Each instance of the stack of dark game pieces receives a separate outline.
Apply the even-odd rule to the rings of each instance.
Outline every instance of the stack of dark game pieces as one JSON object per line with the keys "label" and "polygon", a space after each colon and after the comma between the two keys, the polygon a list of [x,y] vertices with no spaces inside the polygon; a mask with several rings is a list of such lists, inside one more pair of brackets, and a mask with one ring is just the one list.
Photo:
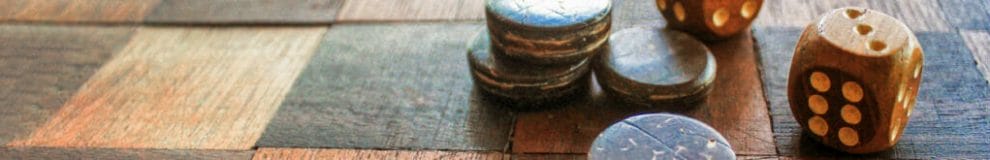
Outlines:
{"label": "stack of dark game pieces", "polygon": [[481,32],[469,43],[468,58],[474,83],[484,93],[500,101],[508,102],[508,106],[519,109],[535,109],[544,104],[557,102],[587,90],[590,76],[590,59],[603,49],[607,41],[611,25],[611,0],[571,0],[553,1],[531,0],[486,0],[487,29]]}

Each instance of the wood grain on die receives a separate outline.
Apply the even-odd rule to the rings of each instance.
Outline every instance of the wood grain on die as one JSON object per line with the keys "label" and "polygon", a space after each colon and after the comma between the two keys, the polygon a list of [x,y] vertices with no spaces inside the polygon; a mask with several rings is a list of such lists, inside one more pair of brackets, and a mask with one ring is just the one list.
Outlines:
{"label": "wood grain on die", "polygon": [[260,148],[252,159],[257,160],[290,159],[310,160],[323,159],[361,159],[376,160],[380,159],[411,160],[428,160],[439,159],[462,160],[501,160],[508,157],[505,154],[497,152],[481,152],[459,151],[443,151],[421,150],[373,150],[351,149],[329,149],[297,148]]}
{"label": "wood grain on die", "polygon": [[235,1],[223,0],[165,0],[146,18],[146,22],[153,23],[190,23],[251,24],[255,23],[268,24],[301,23],[328,23],[333,22],[336,17],[338,11],[344,2],[344,0],[239,0]]}
{"label": "wood grain on die", "polygon": [[708,99],[693,110],[678,111],[638,108],[606,98],[599,87],[594,87],[590,95],[559,109],[542,112],[520,113],[515,126],[512,153],[586,153],[596,136],[608,126],[630,116],[644,113],[667,112],[675,112],[692,117],[708,124],[720,132],[729,142],[737,154],[756,155],[776,155],[768,112],[756,66],[757,62],[750,37],[748,33],[741,36],[718,43],[709,45],[719,64],[713,90]]}
{"label": "wood grain on die", "polygon": [[434,20],[478,20],[484,18],[484,0],[380,0],[348,0],[343,6],[337,18],[341,21],[411,21]]}
{"label": "wood grain on die", "polygon": [[11,146],[87,147],[197,149],[250,149],[259,137],[298,75],[308,61],[325,29],[321,28],[166,28],[150,27],[139,29],[129,43],[87,81],[83,87],[44,125],[33,132],[30,137],[11,142]]}
{"label": "wood grain on die", "polygon": [[969,48],[976,60],[979,68],[985,78],[990,82],[990,32],[986,31],[968,30],[960,30],[960,33],[965,40],[967,48]]}
{"label": "wood grain on die", "polygon": [[484,27],[479,23],[419,23],[415,24],[371,24],[337,25],[330,29],[325,37],[319,50],[298,80],[257,146],[401,149],[481,150],[503,150],[508,144],[513,114],[502,107],[485,103],[480,97],[480,92],[473,90],[466,54],[468,41]]}
{"label": "wood grain on die", "polygon": [[761,68],[767,96],[769,100],[778,150],[782,156],[811,157],[904,158],[912,159],[953,158],[987,158],[990,154],[986,146],[990,145],[990,124],[990,111],[986,106],[990,105],[990,88],[980,75],[970,53],[963,46],[962,38],[952,33],[916,33],[924,49],[925,53],[924,75],[917,100],[908,125],[898,143],[893,149],[873,154],[859,155],[850,155],[831,149],[809,138],[803,137],[802,129],[794,119],[790,110],[786,92],[787,77],[794,47],[801,32],[801,28],[756,28],[754,32],[756,37],[762,63]]}
{"label": "wood grain on die", "polygon": [[121,27],[71,27],[28,25],[2,25],[0,31],[0,77],[0,101],[0,147],[13,139],[25,138],[36,128],[45,123],[83,84],[88,78],[98,70],[100,66],[111,58],[114,53],[125,45],[130,37],[133,28]]}
{"label": "wood grain on die", "polygon": [[942,8],[939,6],[938,1],[926,0],[875,1],[849,0],[809,1],[777,0],[766,0],[764,5],[764,9],[754,25],[761,27],[804,27],[811,23],[827,12],[837,8],[855,6],[874,10],[882,12],[896,18],[904,23],[914,31],[949,31],[953,28],[943,18]]}
{"label": "wood grain on die", "polygon": [[125,1],[111,0],[2,0],[0,3],[0,21],[31,21],[56,22],[140,22],[144,16],[161,0],[129,0]]}
{"label": "wood grain on die", "polygon": [[172,149],[119,149],[97,148],[58,148],[36,147],[0,147],[0,159],[37,160],[64,159],[92,159],[115,160],[144,159],[179,159],[190,160],[231,159],[237,159],[246,160],[251,159],[255,151],[253,150],[194,150]]}

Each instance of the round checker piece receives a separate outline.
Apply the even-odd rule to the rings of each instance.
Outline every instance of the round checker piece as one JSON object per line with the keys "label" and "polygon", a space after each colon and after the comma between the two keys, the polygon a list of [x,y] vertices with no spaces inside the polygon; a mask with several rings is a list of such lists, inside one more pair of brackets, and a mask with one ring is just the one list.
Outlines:
{"label": "round checker piece", "polygon": [[554,102],[587,89],[590,75],[590,68],[587,59],[573,65],[547,66],[535,65],[500,59],[491,47],[488,34],[482,30],[469,42],[467,56],[471,71],[471,76],[475,85],[489,95],[495,96],[497,99],[512,102],[511,107],[517,108],[545,102]]}
{"label": "round checker piece", "polygon": [[666,29],[662,30],[653,28],[633,28],[620,31],[611,36],[607,50],[603,51],[594,64],[595,74],[603,89],[609,96],[630,102],[657,106],[670,104],[698,102],[706,97],[715,78],[716,66],[715,58],[701,42],[684,33]]}
{"label": "round checker piece", "polygon": [[486,20],[492,36],[492,43],[501,50],[505,57],[538,64],[567,64],[576,62],[593,55],[598,48],[604,44],[608,37],[611,26],[611,0],[559,0],[555,1],[533,0],[486,0]]}
{"label": "round checker piece", "polygon": [[612,159],[735,159],[735,154],[728,142],[715,130],[702,122],[684,116],[662,113],[648,114],[631,117],[612,125],[599,134],[593,143],[588,153],[591,160]]}

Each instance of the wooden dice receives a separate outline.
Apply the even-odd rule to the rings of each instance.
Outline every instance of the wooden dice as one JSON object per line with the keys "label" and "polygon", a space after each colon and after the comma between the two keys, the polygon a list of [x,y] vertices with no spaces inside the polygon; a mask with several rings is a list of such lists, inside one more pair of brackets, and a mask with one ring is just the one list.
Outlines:
{"label": "wooden dice", "polygon": [[747,29],[760,12],[764,0],[656,0],[657,7],[667,21],[669,27],[688,32],[704,40],[708,41],[724,39],[738,34]]}
{"label": "wooden dice", "polygon": [[675,30],[652,28],[632,28],[616,32],[610,37],[608,47],[595,61],[594,65],[595,74],[604,91],[609,97],[637,104],[644,104],[650,106],[692,106],[690,105],[678,105],[697,102],[705,98],[710,90],[715,78],[716,66],[715,58],[705,45],[687,34]]}
{"label": "wooden dice", "polygon": [[604,130],[594,141],[588,154],[589,159],[596,160],[616,159],[621,160],[672,159],[735,159],[734,151],[725,138],[712,128],[702,122],[684,116],[662,113],[635,116],[616,123]]}
{"label": "wooden dice", "polygon": [[800,38],[793,57],[788,80],[788,95],[792,113],[807,134],[812,138],[836,149],[852,153],[865,153],[881,151],[892,147],[897,141],[908,121],[917,95],[920,82],[924,55],[921,46],[909,28],[894,18],[876,11],[859,8],[841,8],[825,14],[822,19],[808,26]]}
{"label": "wooden dice", "polygon": [[492,43],[505,54],[507,58],[538,64],[553,64],[574,63],[585,59],[594,54],[607,39],[610,31],[611,23],[611,0],[486,0],[486,19],[492,38]]}

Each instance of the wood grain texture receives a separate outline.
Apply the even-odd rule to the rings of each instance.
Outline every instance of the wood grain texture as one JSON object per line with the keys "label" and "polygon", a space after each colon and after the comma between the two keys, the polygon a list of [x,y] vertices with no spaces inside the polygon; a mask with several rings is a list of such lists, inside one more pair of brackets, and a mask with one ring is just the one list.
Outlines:
{"label": "wood grain texture", "polygon": [[0,0],[0,21],[31,21],[56,22],[140,22],[144,16],[161,0],[129,0],[125,1],[111,0]]}
{"label": "wood grain texture", "polygon": [[503,107],[495,106],[481,98],[480,93],[472,89],[465,48],[469,39],[483,28],[480,23],[421,23],[409,24],[337,25],[329,30],[317,54],[298,80],[257,146],[401,149],[479,150],[504,150],[508,144],[511,125],[514,115]]}
{"label": "wood grain texture", "polygon": [[515,154],[510,158],[513,160],[584,160],[588,159],[587,155],[585,154]]}
{"label": "wood grain texture", "polygon": [[944,13],[944,19],[955,27],[965,29],[990,29],[990,10],[986,9],[990,6],[990,1],[980,0],[941,0],[943,1],[938,1]]}
{"label": "wood grain texture", "polygon": [[34,131],[30,137],[10,143],[14,146],[149,148],[190,149],[250,149],[259,137],[296,78],[308,61],[317,45],[325,28],[151,28],[140,28],[129,43],[93,76],[62,108],[48,123]]}
{"label": "wood grain texture", "polygon": [[334,21],[340,8],[343,4],[345,0],[239,0],[235,1],[225,0],[165,0],[146,18],[146,22],[155,23],[218,23],[222,24],[233,23],[256,23],[273,24],[296,23],[329,23]]}
{"label": "wood grain texture", "polygon": [[560,109],[543,112],[519,113],[515,128],[512,153],[586,153],[596,136],[608,126],[629,116],[646,113],[673,112],[689,116],[706,123],[720,132],[729,142],[737,154],[760,155],[776,155],[770,124],[770,119],[756,68],[757,63],[749,33],[723,42],[708,45],[719,64],[713,90],[708,99],[694,109],[682,111],[638,108],[606,98],[597,84],[586,98],[567,104]]}
{"label": "wood grain texture", "polygon": [[794,48],[801,30],[800,28],[757,28],[755,32],[762,61],[761,65],[766,93],[770,102],[774,131],[779,152],[783,156],[806,157],[878,158],[934,159],[943,158],[975,158],[979,159],[990,158],[990,148],[984,147],[990,145],[990,110],[986,106],[990,105],[990,88],[980,75],[968,50],[959,46],[964,45],[960,36],[952,33],[916,33],[925,51],[925,60],[923,78],[917,102],[907,127],[894,149],[868,155],[850,155],[829,148],[808,138],[801,137],[803,133],[791,114],[786,93],[786,79]]}
{"label": "wood grain texture", "polygon": [[970,30],[960,30],[960,33],[964,39],[967,47],[969,48],[973,55],[978,65],[977,65],[986,80],[990,83],[990,32],[986,31]]}
{"label": "wood grain texture", "polygon": [[153,159],[173,159],[196,160],[227,159],[236,160],[234,159],[249,160],[253,155],[255,150],[185,150],[163,149],[118,149],[96,148],[56,148],[34,147],[0,147],[0,159],[37,160],[64,159],[97,160],[116,160]]}
{"label": "wood grain texture", "polygon": [[435,151],[413,150],[368,150],[346,149],[317,149],[295,148],[260,148],[253,158],[255,160],[290,159],[308,160],[325,159],[342,159],[354,160],[358,159],[379,160],[384,159],[393,160],[429,160],[438,159],[461,160],[500,160],[509,157],[499,152],[472,152],[450,151]]}
{"label": "wood grain texture", "polygon": [[479,20],[484,18],[484,0],[386,0],[350,0],[344,4],[337,18],[341,21],[411,21],[434,20],[448,21],[451,20]]}
{"label": "wood grain texture", "polygon": [[25,138],[35,129],[47,121],[77,90],[93,74],[98,70],[100,66],[111,58],[114,53],[127,43],[133,29],[125,27],[70,27],[27,25],[2,25],[0,31],[0,77],[0,101],[0,146],[14,139]]}
{"label": "wood grain texture", "polygon": [[927,0],[873,1],[851,0],[809,1],[777,0],[768,0],[764,2],[764,8],[761,12],[754,25],[760,27],[805,27],[827,12],[837,8],[853,6],[876,10],[892,16],[898,19],[904,23],[914,31],[941,31],[943,32],[952,30],[952,26],[944,20],[942,11],[937,1]]}

